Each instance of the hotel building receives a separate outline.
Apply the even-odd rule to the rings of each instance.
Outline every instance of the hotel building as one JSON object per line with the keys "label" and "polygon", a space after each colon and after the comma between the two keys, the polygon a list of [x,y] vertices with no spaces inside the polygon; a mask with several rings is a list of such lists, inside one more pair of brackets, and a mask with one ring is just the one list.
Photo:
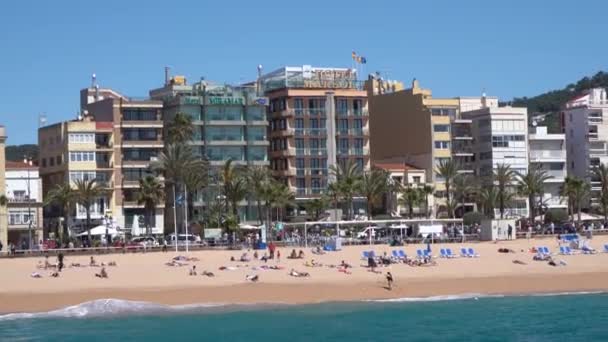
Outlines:
{"label": "hotel building", "polygon": [[600,181],[590,176],[593,168],[602,164],[608,165],[608,101],[605,89],[595,88],[588,91],[566,103],[562,113],[562,126],[566,135],[567,153],[567,162],[568,174],[590,181],[592,193],[590,200],[592,206],[599,206]]}
{"label": "hotel building", "polygon": [[[207,202],[220,195],[219,188],[212,185],[219,183],[218,172],[228,159],[236,166],[269,165],[268,154],[269,143],[267,138],[268,122],[266,116],[268,99],[260,95],[255,86],[233,86],[203,81],[188,85],[184,76],[176,76],[167,80],[164,87],[150,91],[150,98],[163,103],[163,118],[165,125],[169,124],[178,112],[191,117],[194,125],[194,136],[191,144],[197,154],[208,159],[211,167],[211,186],[201,193],[194,194],[193,212],[189,214],[191,220],[201,219]],[[238,211],[241,221],[257,221],[257,210],[243,200]]]}
{"label": "hotel building", "polygon": [[[329,169],[336,164],[345,164],[347,160],[358,165],[361,170],[370,169],[367,95],[361,82],[357,80],[356,71],[352,69],[314,67],[305,65],[301,67],[284,67],[264,75],[259,80],[265,95],[269,98],[270,146],[270,165],[276,178],[286,183],[296,194],[296,200],[301,202],[321,195],[326,190],[331,177]],[[356,199],[355,210],[365,208],[364,201]]]}

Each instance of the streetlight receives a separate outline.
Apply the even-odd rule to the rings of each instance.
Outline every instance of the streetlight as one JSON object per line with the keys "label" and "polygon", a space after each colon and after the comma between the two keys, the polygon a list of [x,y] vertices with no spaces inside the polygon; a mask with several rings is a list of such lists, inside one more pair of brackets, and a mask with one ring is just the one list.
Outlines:
{"label": "streetlight", "polygon": [[31,230],[32,226],[31,203],[31,197],[30,174],[30,169],[33,164],[32,159],[32,158],[28,156],[24,156],[24,157],[23,161],[26,166],[27,174],[27,189],[28,195],[27,194],[28,217],[28,229],[29,247],[30,252],[32,249],[32,234]]}

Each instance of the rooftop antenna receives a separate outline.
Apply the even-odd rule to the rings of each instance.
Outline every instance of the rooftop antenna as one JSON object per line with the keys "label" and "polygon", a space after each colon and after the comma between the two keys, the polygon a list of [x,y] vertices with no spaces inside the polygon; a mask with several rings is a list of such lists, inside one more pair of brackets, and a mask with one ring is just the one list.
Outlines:
{"label": "rooftop antenna", "polygon": [[96,85],[96,75],[94,72],[91,76],[91,88],[94,88]]}
{"label": "rooftop antenna", "polygon": [[256,92],[257,96],[260,96],[261,86],[261,80],[263,67],[260,63],[257,67],[258,77],[256,87]]}

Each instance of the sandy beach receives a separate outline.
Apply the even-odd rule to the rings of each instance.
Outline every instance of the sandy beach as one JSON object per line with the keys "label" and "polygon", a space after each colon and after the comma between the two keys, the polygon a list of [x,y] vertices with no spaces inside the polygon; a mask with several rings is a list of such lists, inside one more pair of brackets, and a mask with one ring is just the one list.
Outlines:
{"label": "sandy beach", "polygon": [[[65,262],[68,266],[57,279],[50,277],[50,271],[38,270],[35,265],[44,258],[0,259],[1,284],[0,289],[0,313],[47,311],[96,299],[111,298],[145,301],[167,304],[219,303],[226,304],[275,303],[313,303],[327,301],[341,301],[467,294],[512,294],[558,292],[601,291],[608,290],[608,254],[557,256],[553,258],[567,262],[566,266],[553,267],[544,262],[532,260],[533,254],[528,251],[533,246],[548,246],[554,254],[559,251],[557,241],[552,238],[535,240],[522,240],[493,243],[437,244],[432,246],[437,265],[429,267],[413,267],[402,263],[379,268],[380,274],[370,272],[361,258],[361,251],[373,249],[378,256],[395,248],[386,245],[345,247],[342,251],[313,256],[310,249],[305,250],[306,259],[287,260],[292,248],[280,248],[281,260],[243,262],[230,262],[230,256],[237,258],[245,251],[211,251],[191,252],[187,255],[201,260],[182,267],[169,267],[164,264],[177,255],[174,251],[163,253],[114,254],[94,256],[98,262],[116,261],[117,267],[106,267],[110,278],[101,279],[94,276],[100,267],[69,267],[71,263],[89,264],[89,256],[66,256]],[[458,252],[461,246],[473,247],[481,257],[446,259],[438,257],[440,247],[449,247]],[[327,266],[339,264],[343,260],[354,266],[349,275]],[[599,250],[608,242],[608,237],[596,236],[590,245]],[[394,288],[390,291],[386,289],[385,273],[391,271],[395,279]],[[421,245],[407,245],[395,249],[404,249],[410,257],[415,255],[416,249],[425,248]],[[287,275],[292,268],[311,275],[306,278],[298,278]],[[262,265],[280,265],[282,270],[252,270]],[[256,283],[246,282],[245,276],[259,274],[260,281]],[[305,267],[304,262],[313,259],[325,267]],[[197,265],[199,276],[188,276],[191,265]],[[199,275],[205,269],[216,275],[212,278]],[[517,253],[498,253],[498,248],[509,248]],[[219,271],[220,266],[238,267],[234,270]],[[35,279],[29,276],[33,272],[39,272],[43,278]],[[521,260],[528,265],[514,264],[512,260]]]}

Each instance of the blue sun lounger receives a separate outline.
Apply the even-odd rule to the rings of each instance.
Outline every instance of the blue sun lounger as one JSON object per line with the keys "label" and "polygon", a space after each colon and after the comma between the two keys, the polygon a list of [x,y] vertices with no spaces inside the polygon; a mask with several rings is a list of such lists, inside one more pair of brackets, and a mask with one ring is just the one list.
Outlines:
{"label": "blue sun lounger", "polygon": [[417,252],[417,258],[420,259],[424,259],[425,255],[424,251],[420,249],[418,249]]}
{"label": "blue sun lounger", "polygon": [[398,259],[400,259],[400,257],[397,250],[392,250],[391,253],[393,258]]}
{"label": "blue sun lounger", "polygon": [[449,258],[445,249],[443,248],[441,248],[440,251],[440,257],[443,258]]}
{"label": "blue sun lounger", "polygon": [[459,256],[455,254],[454,254],[451,249],[452,248],[446,248],[446,253],[449,258],[455,258]]}
{"label": "blue sun lounger", "polygon": [[604,253],[608,253],[608,244],[605,244],[604,247],[604,251],[603,249]]}
{"label": "blue sun lounger", "polygon": [[479,254],[475,253],[475,252],[473,248],[468,248],[468,255],[471,257],[479,257]]}
{"label": "blue sun lounger", "polygon": [[463,257],[470,257],[466,248],[462,248],[460,250],[462,258]]}
{"label": "blue sun lounger", "polygon": [[403,260],[407,259],[407,256],[405,252],[403,251],[405,250],[399,250],[398,253],[399,253],[399,257],[403,259]]}
{"label": "blue sun lounger", "polygon": [[571,255],[571,253],[567,251],[566,246],[560,246],[560,254],[563,255]]}
{"label": "blue sun lounger", "polygon": [[367,251],[363,251],[362,254],[362,259],[363,259],[367,260],[369,257],[369,252]]}

